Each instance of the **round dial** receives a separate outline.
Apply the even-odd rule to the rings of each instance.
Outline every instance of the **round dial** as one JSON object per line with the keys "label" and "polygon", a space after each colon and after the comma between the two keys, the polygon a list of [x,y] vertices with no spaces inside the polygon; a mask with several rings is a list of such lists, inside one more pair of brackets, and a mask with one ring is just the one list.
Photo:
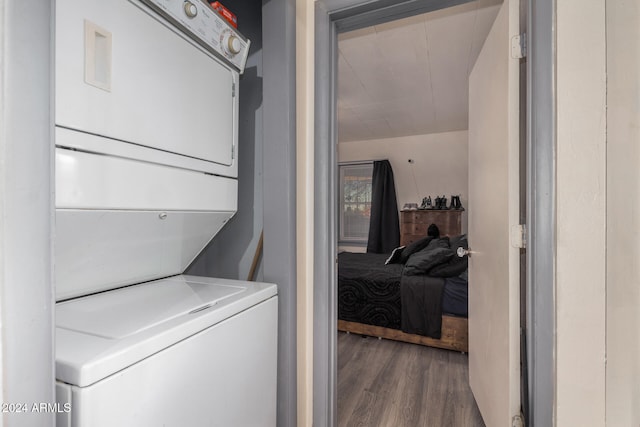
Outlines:
{"label": "round dial", "polygon": [[192,18],[193,18],[198,15],[198,10],[196,6],[196,5],[189,1],[185,1],[184,4],[184,11],[187,17]]}
{"label": "round dial", "polygon": [[242,48],[242,44],[240,39],[237,36],[230,32],[226,32],[223,34],[221,46],[224,51],[228,56],[232,57],[241,52]]}

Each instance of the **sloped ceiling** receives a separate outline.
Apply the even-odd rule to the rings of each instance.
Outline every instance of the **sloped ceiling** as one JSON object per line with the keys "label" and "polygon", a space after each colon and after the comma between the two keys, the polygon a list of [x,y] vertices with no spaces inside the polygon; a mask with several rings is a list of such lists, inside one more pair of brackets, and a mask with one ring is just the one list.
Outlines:
{"label": "sloped ceiling", "polygon": [[468,126],[468,77],[498,11],[500,0],[477,0],[462,5],[345,33],[339,34],[338,91],[338,141],[342,142],[466,130]]}

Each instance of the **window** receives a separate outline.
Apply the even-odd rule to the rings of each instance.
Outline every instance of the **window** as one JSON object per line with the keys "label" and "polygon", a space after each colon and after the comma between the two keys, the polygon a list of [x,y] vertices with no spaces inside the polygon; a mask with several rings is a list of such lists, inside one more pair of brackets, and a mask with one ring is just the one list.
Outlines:
{"label": "window", "polygon": [[368,163],[350,164],[343,164],[339,165],[340,178],[340,208],[339,229],[340,233],[339,238],[339,242],[359,243],[366,244],[368,239],[369,224],[371,208],[372,182],[373,162]]}

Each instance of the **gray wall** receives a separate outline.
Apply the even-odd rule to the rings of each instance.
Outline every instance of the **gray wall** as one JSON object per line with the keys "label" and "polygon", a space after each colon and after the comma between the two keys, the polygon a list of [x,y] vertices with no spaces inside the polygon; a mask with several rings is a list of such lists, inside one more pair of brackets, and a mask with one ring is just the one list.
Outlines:
{"label": "gray wall", "polygon": [[[239,90],[238,183],[238,212],[201,253],[187,270],[187,274],[203,276],[247,280],[263,226],[263,196],[262,181],[263,177],[262,154],[263,141],[262,120],[263,113],[262,104],[262,15],[261,6],[258,2],[247,0],[227,0],[223,4],[238,16],[238,30],[252,42],[244,74],[240,77]],[[256,280],[262,280],[262,270],[258,267]]]}
{"label": "gray wall", "polygon": [[296,173],[295,83],[295,0],[263,0],[264,92],[263,134],[264,142],[264,261],[264,280],[278,284],[279,293],[278,370],[278,427],[296,426],[297,410],[296,312],[297,306],[296,275]]}
{"label": "gray wall", "polygon": [[223,4],[238,16],[238,29],[253,42],[247,68],[240,81],[239,170],[239,199],[237,214],[198,257],[187,270],[189,274],[246,280],[261,232],[264,229],[264,249],[257,279],[277,284],[279,293],[278,366],[278,426],[295,426],[297,417],[296,300],[295,193],[296,189],[295,124],[295,0],[226,0]]}

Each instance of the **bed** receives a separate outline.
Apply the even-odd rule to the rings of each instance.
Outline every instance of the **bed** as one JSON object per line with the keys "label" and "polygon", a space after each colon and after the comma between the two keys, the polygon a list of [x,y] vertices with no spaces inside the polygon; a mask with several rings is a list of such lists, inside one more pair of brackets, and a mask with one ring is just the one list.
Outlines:
{"label": "bed", "polygon": [[[468,337],[466,259],[454,258],[451,253],[459,246],[467,247],[465,235],[454,238],[433,239],[427,238],[401,249],[395,255],[386,254],[341,252],[338,256],[338,330],[464,352],[468,352]],[[414,259],[434,248],[447,255],[431,261],[426,270],[416,270]],[[399,256],[403,250],[405,256]]]}

